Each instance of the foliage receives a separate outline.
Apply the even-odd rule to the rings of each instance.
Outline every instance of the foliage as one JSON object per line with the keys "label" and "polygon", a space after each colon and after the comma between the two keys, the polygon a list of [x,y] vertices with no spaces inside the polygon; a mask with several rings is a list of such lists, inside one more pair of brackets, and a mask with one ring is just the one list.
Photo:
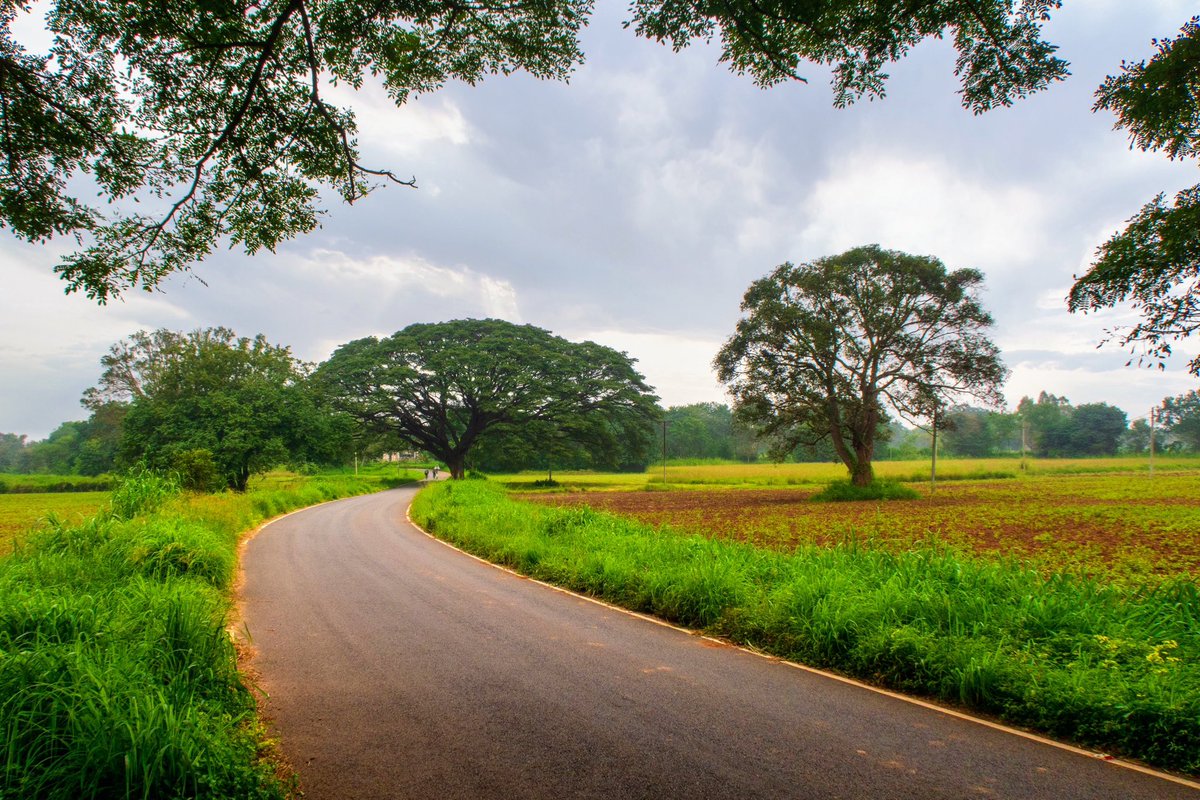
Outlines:
{"label": "foliage", "polygon": [[745,456],[744,460],[756,460],[751,432],[741,430],[735,423],[731,409],[727,405],[710,402],[670,407],[665,412],[667,427],[666,456],[668,460],[683,458],[707,458],[730,459],[740,456]]}
{"label": "foliage", "polygon": [[[1161,193],[1129,220],[1127,226],[1100,247],[1090,271],[1077,278],[1067,300],[1071,311],[1095,311],[1129,301],[1142,317],[1131,329],[1108,334],[1127,347],[1143,349],[1143,357],[1162,365],[1171,352],[1171,343],[1200,329],[1200,184],[1179,192],[1169,206]],[[1117,117],[1115,127],[1128,129],[1132,145],[1144,151],[1163,151],[1170,159],[1196,159],[1200,152],[1200,19],[1195,16],[1183,26],[1178,37],[1157,39],[1153,43],[1157,51],[1148,61],[1122,62],[1120,75],[1109,76],[1096,93],[1095,109],[1113,111]],[[1200,355],[1189,363],[1189,371],[1200,376]]]}
{"label": "foliage", "polygon": [[996,347],[983,332],[993,323],[976,298],[982,275],[972,268],[948,272],[939,259],[884,250],[872,244],[799,266],[787,262],[749,287],[741,305],[744,315],[713,363],[734,398],[735,413],[788,450],[802,442],[829,441],[857,486],[870,484],[876,439],[889,407],[905,417],[925,416],[947,398],[966,394],[999,403],[999,386],[1007,376]]}
{"label": "foliage", "polygon": [[366,427],[388,433],[444,462],[455,479],[463,477],[470,454],[485,436],[521,435],[530,446],[548,449],[575,443],[592,452],[611,450],[616,436],[648,438],[656,412],[655,397],[627,355],[591,342],[573,343],[531,325],[520,326],[500,320],[460,320],[434,324],[414,324],[383,340],[372,337],[344,344],[318,369],[317,379],[336,404]]}
{"label": "foliage", "polygon": [[1200,452],[1200,392],[1192,390],[1172,398],[1165,398],[1161,405],[1159,419],[1167,428],[1171,436],[1193,452]]}
{"label": "foliage", "polygon": [[876,479],[866,486],[860,486],[846,480],[831,481],[825,488],[813,495],[810,499],[815,502],[846,502],[900,500],[914,500],[922,497],[917,491],[894,480],[882,480]]}
{"label": "foliage", "polygon": [[152,513],[158,510],[170,499],[177,495],[180,487],[176,481],[169,477],[148,469],[145,464],[138,464],[121,477],[110,496],[110,513],[113,518],[121,520],[129,520],[140,515]]}
{"label": "foliage", "polygon": [[[302,506],[374,489],[373,482],[328,476],[316,481],[293,479],[294,488],[272,488],[241,494],[176,496],[156,513],[125,520],[108,512],[81,523],[54,522],[29,536],[13,555],[0,561],[0,728],[6,732],[0,788],[2,797],[143,797],[282,798],[287,792],[261,757],[268,744],[255,719],[255,701],[237,671],[233,645],[226,629],[239,534],[267,517]],[[131,476],[121,490],[135,505],[161,494],[162,485],[152,472]]]}
{"label": "foliage", "polygon": [[970,8],[944,3],[925,3],[898,8],[869,8],[851,0],[837,0],[793,6],[777,5],[767,8],[750,0],[741,0],[717,6],[699,3],[636,0],[632,5],[635,28],[643,36],[671,44],[677,51],[695,40],[709,41],[719,33],[722,47],[721,61],[740,74],[750,73],[759,85],[768,86],[799,78],[797,71],[801,59],[832,67],[835,104],[842,107],[863,96],[876,97],[884,95],[885,67],[927,37],[942,38],[949,31],[959,53],[955,71],[961,80],[962,105],[979,113],[997,106],[1004,106],[1067,76],[1067,63],[1053,56],[1056,48],[1041,39],[1041,27],[1060,0],[992,1],[972,4]]}
{"label": "foliage", "polygon": [[314,460],[334,449],[331,414],[320,409],[306,384],[306,372],[287,347],[271,345],[263,336],[240,338],[226,328],[209,328],[185,334],[164,330],[141,332],[113,346],[102,361],[105,367],[98,386],[85,396],[85,402],[104,404],[129,402],[122,426],[121,456],[130,462],[142,459],[159,469],[175,469],[184,454],[207,450],[224,486],[243,492],[251,476],[291,460]]}
{"label": "foliage", "polygon": [[1018,405],[1017,415],[1026,427],[1029,450],[1038,457],[1077,457],[1111,455],[1117,453],[1121,443],[1126,437],[1126,415],[1122,410],[1104,403],[1084,404],[1074,408],[1067,399],[1042,391],[1036,401],[1024,396]]}
{"label": "foliage", "polygon": [[[360,162],[354,113],[325,97],[330,84],[359,90],[368,79],[380,79],[397,105],[455,79],[473,84],[485,76],[523,70],[541,78],[565,79],[583,57],[576,38],[593,7],[589,0],[553,0],[507,4],[346,0],[292,0],[243,8],[184,0],[165,7],[153,0],[128,0],[116,4],[50,0],[46,26],[56,37],[48,54],[30,53],[14,36],[11,22],[28,8],[9,2],[0,11],[0,87],[4,124],[0,129],[0,223],[31,242],[66,234],[84,238],[86,248],[65,258],[57,269],[69,286],[103,302],[130,288],[153,288],[166,276],[205,258],[222,239],[253,253],[317,227],[325,187],[350,204],[384,183],[416,184]],[[847,0],[769,11],[747,2],[723,6],[641,0],[633,6],[631,23],[641,35],[681,46],[719,31],[725,44],[723,60],[765,85],[796,77],[800,59],[835,66],[836,103],[883,94],[883,69],[925,38],[951,36],[957,49],[964,104],[978,112],[1036,91],[1066,75],[1066,66],[1041,37],[1041,27],[1058,0],[982,0],[971,4],[925,3],[904,13],[862,9]]]}
{"label": "foliage", "polygon": [[898,472],[892,480],[924,494],[922,502],[882,503],[877,500],[815,505],[810,500],[828,486],[830,472],[789,470],[787,475],[743,474],[739,484],[731,473],[676,472],[671,492],[647,492],[623,485],[625,491],[579,492],[571,478],[563,481],[562,490],[551,495],[529,490],[527,484],[506,486],[552,505],[583,505],[628,516],[647,523],[787,552],[804,545],[832,546],[849,539],[900,554],[931,544],[990,559],[1019,559],[1046,575],[1069,571],[1111,582],[1138,585],[1200,575],[1200,540],[1189,533],[1200,526],[1200,499],[1196,495],[1200,461],[1172,459],[1150,478],[1143,459],[1141,473],[1067,472],[1069,468],[1099,470],[1120,460],[1109,459],[1052,465],[1059,471],[1007,471],[1008,461],[947,462],[954,469],[939,477],[936,493],[928,491],[929,466],[908,476]]}
{"label": "foliage", "polygon": [[896,554],[852,540],[834,548],[801,546],[786,554],[664,530],[588,509],[535,507],[508,499],[495,485],[458,483],[433,486],[419,493],[411,512],[414,519],[437,535],[479,555],[542,579],[640,611],[705,630],[792,660],[832,669],[901,690],[935,696],[1053,734],[1183,771],[1200,771],[1200,593],[1191,581],[1166,582],[1146,592],[1065,575],[1046,577],[1010,561],[982,561],[931,545]]}

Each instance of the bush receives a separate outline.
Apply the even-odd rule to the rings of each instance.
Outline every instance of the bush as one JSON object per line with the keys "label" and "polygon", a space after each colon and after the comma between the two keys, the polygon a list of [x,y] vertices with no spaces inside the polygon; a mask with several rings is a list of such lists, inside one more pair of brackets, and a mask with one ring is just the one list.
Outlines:
{"label": "bush", "polygon": [[908,500],[919,499],[920,495],[916,490],[892,480],[877,480],[865,487],[859,487],[846,480],[839,480],[828,484],[824,489],[813,496],[811,500],[817,502],[877,501],[890,500]]}
{"label": "bush", "polygon": [[180,487],[186,490],[206,493],[220,490],[223,486],[223,482],[219,476],[213,453],[209,449],[198,448],[178,452],[171,458],[171,469],[177,475]]}

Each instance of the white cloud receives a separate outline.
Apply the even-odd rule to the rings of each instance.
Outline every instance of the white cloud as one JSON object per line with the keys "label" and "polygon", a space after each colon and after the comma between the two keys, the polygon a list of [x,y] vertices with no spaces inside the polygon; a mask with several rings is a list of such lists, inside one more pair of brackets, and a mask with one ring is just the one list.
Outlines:
{"label": "white cloud", "polygon": [[388,302],[407,295],[425,295],[457,301],[464,310],[463,316],[480,315],[517,321],[521,319],[516,290],[510,282],[480,273],[466,266],[450,267],[436,265],[416,255],[401,256],[379,255],[358,258],[336,250],[314,250],[295,266],[315,282],[329,285],[338,295],[344,295],[374,298],[375,303]]}
{"label": "white cloud", "polygon": [[999,268],[1026,262],[1044,249],[1047,200],[1033,188],[1019,184],[982,183],[960,172],[931,153],[890,153],[873,150],[860,150],[840,156],[829,165],[829,176],[815,183],[805,208],[806,223],[800,236],[803,252],[836,253],[861,244],[877,243],[886,248],[939,256],[951,268],[967,266]]}
{"label": "white cloud", "polygon": [[718,340],[663,332],[635,332],[615,330],[600,330],[569,337],[575,339],[588,339],[626,353],[637,360],[637,368],[660,396],[660,402],[665,407],[701,402],[727,402],[724,391],[716,379],[711,363],[722,343]]}

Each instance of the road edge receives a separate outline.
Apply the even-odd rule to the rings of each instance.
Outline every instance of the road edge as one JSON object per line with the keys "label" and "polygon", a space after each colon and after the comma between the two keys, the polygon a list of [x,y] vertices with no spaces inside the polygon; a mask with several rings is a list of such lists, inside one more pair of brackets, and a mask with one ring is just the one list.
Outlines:
{"label": "road edge", "polygon": [[431,534],[411,519],[411,499],[404,512],[405,521],[423,535],[480,563],[557,592],[604,607],[623,614],[703,640],[738,650],[756,657],[780,664],[817,676],[862,689],[955,718],[1091,759],[1200,791],[1200,782],[1138,763],[1052,739],[1045,736],[934,703],[879,687],[851,678],[772,655],[744,645],[671,623],[656,617],[622,607],[600,599],[531,577],[509,567],[489,561]]}

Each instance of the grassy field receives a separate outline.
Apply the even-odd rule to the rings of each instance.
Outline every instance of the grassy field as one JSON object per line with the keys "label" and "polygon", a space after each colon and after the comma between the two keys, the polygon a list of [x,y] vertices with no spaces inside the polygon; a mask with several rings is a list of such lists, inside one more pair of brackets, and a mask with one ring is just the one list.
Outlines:
{"label": "grassy field", "polygon": [[[337,497],[374,491],[399,477],[272,475],[244,494],[182,495],[163,478],[144,473],[118,484],[97,514],[81,522],[61,516],[29,535],[21,547],[0,561],[0,730],[4,731],[0,798],[122,797],[127,798],[193,797],[280,800],[290,792],[264,757],[268,745],[255,715],[256,701],[239,674],[233,644],[226,629],[238,542],[243,532],[270,516]],[[43,504],[54,495],[37,496]]]}
{"label": "grassy field", "polygon": [[108,491],[115,480],[110,474],[93,477],[74,475],[29,474],[0,473],[0,494],[9,493],[44,493]]}
{"label": "grassy field", "polygon": [[[769,487],[816,487],[846,477],[846,467],[836,463],[668,464],[665,474],[661,466],[651,467],[642,473],[553,472],[558,491],[589,491],[620,490],[665,484],[674,488],[725,486],[740,488]],[[938,482],[948,482],[968,479],[993,478],[1017,479],[1050,474],[1148,473],[1148,461],[1144,458],[1115,457],[1084,459],[938,459]],[[931,465],[928,460],[909,461],[882,461],[874,463],[877,477],[916,482],[929,482]],[[1200,470],[1200,457],[1160,457],[1155,459],[1155,474],[1182,471]],[[516,474],[490,476],[494,480],[514,489],[531,488],[533,484],[546,479],[546,471],[530,471]]]}
{"label": "grassy field", "polygon": [[57,494],[0,494],[0,557],[8,555],[16,542],[20,541],[32,530],[43,526],[50,520],[59,520],[68,524],[76,524],[93,515],[106,504],[109,492],[72,492]]}
{"label": "grassy field", "polygon": [[[1200,470],[1118,474],[1113,462],[1074,462],[999,481],[956,481],[939,488],[934,499],[884,503],[808,503],[808,491],[728,487],[742,477],[727,467],[702,467],[708,490],[695,483],[688,491],[590,491],[591,487],[637,486],[626,476],[578,476],[589,491],[541,494],[535,503],[520,501],[495,482],[471,481],[434,486],[419,495],[411,513],[426,528],[472,552],[534,576],[789,658],[990,714],[1069,740],[1187,772],[1200,773],[1200,592],[1196,580]],[[579,505],[577,500],[622,512],[614,514]]]}
{"label": "grassy field", "polygon": [[707,487],[707,491],[647,491],[551,493],[523,495],[538,502],[562,505],[585,505],[638,519],[673,534],[699,533],[710,538],[740,541],[784,552],[809,544],[826,546],[855,541],[897,552],[935,544],[969,554],[1025,561],[1047,574],[1068,571],[1136,583],[1180,576],[1200,579],[1200,470],[1148,474],[1040,472],[1019,479],[947,482],[931,494],[928,485],[915,485],[924,497],[916,501],[826,503],[809,502],[816,490]]}

